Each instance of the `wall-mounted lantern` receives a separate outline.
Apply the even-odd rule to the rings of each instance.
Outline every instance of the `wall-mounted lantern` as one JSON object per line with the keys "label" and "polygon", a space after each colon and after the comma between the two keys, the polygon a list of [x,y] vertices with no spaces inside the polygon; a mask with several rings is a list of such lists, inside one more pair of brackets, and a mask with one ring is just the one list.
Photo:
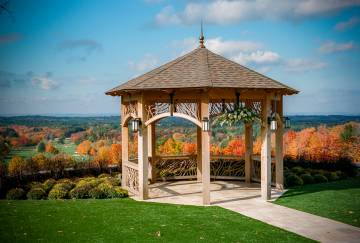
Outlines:
{"label": "wall-mounted lantern", "polygon": [[132,130],[135,134],[136,133],[139,131],[139,128],[141,124],[141,120],[140,118],[136,118],[134,119],[133,119],[131,123]]}
{"label": "wall-mounted lantern", "polygon": [[206,117],[205,116],[202,120],[202,130],[205,132],[209,132],[210,130],[210,123],[208,118]]}
{"label": "wall-mounted lantern", "polygon": [[289,129],[291,126],[291,122],[289,118],[288,117],[284,117],[283,120],[284,125],[285,129]]}
{"label": "wall-mounted lantern", "polygon": [[273,117],[269,118],[270,127],[271,131],[276,131],[277,129],[277,121],[275,117],[276,116],[271,116]]}

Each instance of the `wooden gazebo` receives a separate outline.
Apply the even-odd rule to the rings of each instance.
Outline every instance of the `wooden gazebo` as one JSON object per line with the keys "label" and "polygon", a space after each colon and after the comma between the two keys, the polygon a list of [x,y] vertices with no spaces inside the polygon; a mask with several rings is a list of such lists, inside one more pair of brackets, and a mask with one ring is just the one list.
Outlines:
{"label": "wooden gazebo", "polygon": [[[155,146],[155,123],[161,119],[170,116],[183,118],[197,125],[197,139],[196,178],[202,183],[203,199],[204,206],[210,204],[210,131],[203,128],[205,122],[215,116],[233,108],[239,100],[247,107],[253,109],[261,119],[261,154],[258,169],[261,185],[261,195],[264,200],[271,199],[271,172],[273,167],[273,183],[278,189],[283,189],[283,96],[299,93],[298,91],[272,79],[247,68],[210,51],[204,45],[204,37],[201,35],[199,47],[187,54],[118,86],[105,93],[112,96],[121,96],[122,157],[122,186],[126,188],[144,200],[148,198],[149,182],[155,180],[155,165],[156,161]],[[252,178],[254,168],[252,151],[253,145],[252,124],[245,124],[245,151],[244,180],[249,183],[256,178]],[[128,126],[130,119],[139,125],[137,134],[138,138],[138,161],[130,161],[128,147],[129,131]],[[270,125],[269,116],[276,117],[278,126],[275,131],[275,155],[272,164],[271,150]]]}

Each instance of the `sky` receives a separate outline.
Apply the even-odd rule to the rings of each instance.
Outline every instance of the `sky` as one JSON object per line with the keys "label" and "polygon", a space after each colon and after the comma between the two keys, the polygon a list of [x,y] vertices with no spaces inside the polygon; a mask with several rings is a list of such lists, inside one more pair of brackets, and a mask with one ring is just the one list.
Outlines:
{"label": "sky", "polygon": [[204,24],[205,46],[212,51],[275,79],[300,91],[299,95],[287,96],[284,100],[285,113],[289,115],[320,115],[333,114],[360,115],[360,0],[287,0],[239,1],[221,0],[208,1],[192,0],[153,0],[111,1],[85,0],[81,1],[45,0],[0,0],[0,4],[4,4],[9,11],[0,10],[0,115],[68,115],[72,114],[85,115],[119,115],[119,98],[107,96],[103,93],[114,87],[192,50],[197,47],[201,20]]}

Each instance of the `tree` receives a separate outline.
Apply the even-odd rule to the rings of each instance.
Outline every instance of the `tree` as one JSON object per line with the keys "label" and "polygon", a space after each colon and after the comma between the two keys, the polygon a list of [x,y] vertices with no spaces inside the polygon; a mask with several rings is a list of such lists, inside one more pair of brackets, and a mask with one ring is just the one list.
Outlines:
{"label": "tree", "polygon": [[45,147],[45,152],[46,152],[54,154],[58,154],[59,152],[57,148],[50,142],[48,142]]}
{"label": "tree", "polygon": [[90,153],[91,147],[92,149],[91,142],[89,140],[85,140],[79,144],[76,149],[76,152],[83,155],[88,155]]}
{"label": "tree", "polygon": [[193,143],[185,142],[183,145],[183,152],[184,154],[188,154],[192,155],[197,153],[197,144]]}
{"label": "tree", "polygon": [[26,165],[24,159],[18,156],[14,156],[10,161],[8,167],[8,174],[12,176],[16,176],[20,178],[24,174],[26,167]]}
{"label": "tree", "polygon": [[99,170],[103,170],[104,167],[105,169],[105,166],[111,163],[111,156],[110,147],[106,146],[103,146],[98,149],[97,154],[95,157],[94,161],[96,165],[101,169]]}
{"label": "tree", "polygon": [[112,164],[121,164],[122,155],[121,153],[122,149],[121,144],[112,144],[111,147],[110,152],[111,160]]}
{"label": "tree", "polygon": [[37,152],[41,153],[45,152],[46,145],[45,144],[42,140],[37,146]]}
{"label": "tree", "polygon": [[49,160],[43,153],[40,153],[36,154],[36,155],[32,157],[32,159],[37,166],[38,169],[41,170],[49,170],[50,168]]}

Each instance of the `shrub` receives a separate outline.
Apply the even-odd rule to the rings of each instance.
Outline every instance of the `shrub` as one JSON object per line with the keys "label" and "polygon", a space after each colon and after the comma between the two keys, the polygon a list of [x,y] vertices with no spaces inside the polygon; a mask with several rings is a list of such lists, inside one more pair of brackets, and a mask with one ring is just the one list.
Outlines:
{"label": "shrub", "polygon": [[43,189],[47,192],[49,192],[53,187],[56,183],[56,180],[51,178],[47,180],[43,183]]}
{"label": "shrub", "polygon": [[58,180],[57,185],[56,183],[55,187],[61,187],[67,190],[68,191],[75,187],[75,183],[74,183],[69,179],[60,179],[62,180]]}
{"label": "shrub", "polygon": [[45,190],[39,187],[34,187],[36,188],[32,188],[27,194],[27,198],[31,200],[37,200],[44,199],[46,198],[46,194]]}
{"label": "shrub", "polygon": [[287,176],[286,179],[286,186],[290,187],[293,186],[299,186],[304,184],[302,179],[298,176],[294,174]]}
{"label": "shrub", "polygon": [[19,200],[27,198],[25,196],[25,191],[21,188],[12,188],[14,189],[9,190],[6,195],[6,199],[9,200]]}
{"label": "shrub", "polygon": [[84,185],[89,184],[93,187],[96,187],[99,183],[100,185],[101,181],[93,177],[88,177],[90,178],[86,178],[81,180],[77,182],[76,187],[80,187]]}
{"label": "shrub", "polygon": [[303,180],[304,184],[310,184],[314,183],[314,178],[309,174],[303,174],[299,177]]}
{"label": "shrub", "polygon": [[113,186],[120,186],[121,184],[121,183],[120,179],[112,177],[107,177],[109,178],[105,178],[101,179],[101,182],[104,182],[112,185]]}
{"label": "shrub", "polygon": [[328,180],[325,176],[320,174],[316,174],[314,177],[314,179],[316,183],[321,183],[329,181]]}
{"label": "shrub", "polygon": [[336,173],[340,180],[341,179],[346,179],[347,177],[346,173],[345,173],[342,171],[336,171]]}
{"label": "shrub", "polygon": [[292,172],[298,175],[302,174],[304,170],[302,167],[296,166],[297,167],[293,167],[291,170]]}
{"label": "shrub", "polygon": [[106,195],[100,188],[96,187],[94,188],[92,188],[89,192],[90,197],[94,199],[102,199],[106,197]]}
{"label": "shrub", "polygon": [[86,183],[79,186],[77,186],[70,191],[70,197],[76,199],[82,199],[89,198],[90,196],[89,191],[95,187],[90,184],[91,183]]}
{"label": "shrub", "polygon": [[111,175],[106,173],[103,173],[99,175],[98,178],[106,178],[111,177]]}
{"label": "shrub", "polygon": [[64,189],[66,188],[60,187],[59,188],[55,188],[51,189],[51,190],[48,195],[48,199],[54,200],[55,199],[66,199],[68,196],[68,190]]}
{"label": "shrub", "polygon": [[119,186],[115,186],[114,188],[114,192],[113,193],[112,198],[123,198],[128,197],[128,191],[124,189]]}
{"label": "shrub", "polygon": [[324,172],[324,176],[329,180],[327,181],[334,181],[339,179],[339,178],[336,172],[327,172],[325,174]]}
{"label": "shrub", "polygon": [[109,183],[104,182],[100,184],[96,187],[105,194],[105,198],[111,198],[114,192],[114,186]]}
{"label": "shrub", "polygon": [[35,188],[39,188],[44,189],[44,187],[42,183],[35,181],[33,181],[29,183],[25,186],[26,191],[27,190],[28,191]]}

